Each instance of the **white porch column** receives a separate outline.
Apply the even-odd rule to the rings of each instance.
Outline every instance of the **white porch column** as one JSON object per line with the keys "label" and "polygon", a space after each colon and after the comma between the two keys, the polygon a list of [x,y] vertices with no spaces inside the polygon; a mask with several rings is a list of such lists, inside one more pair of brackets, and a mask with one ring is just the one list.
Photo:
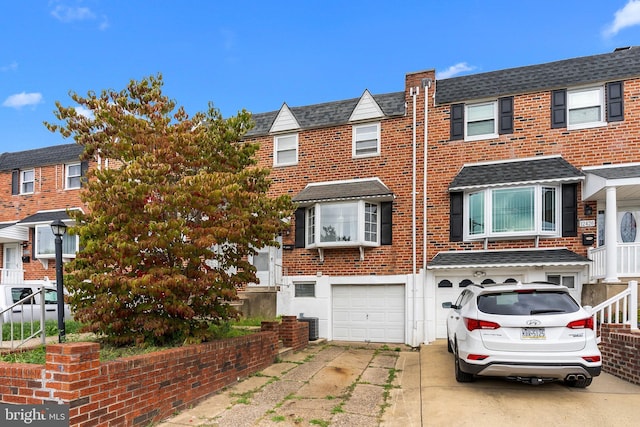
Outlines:
{"label": "white porch column", "polygon": [[617,273],[618,260],[617,253],[618,249],[617,234],[617,198],[616,187],[606,187],[605,225],[605,277],[604,282],[609,283],[615,283],[620,282]]}

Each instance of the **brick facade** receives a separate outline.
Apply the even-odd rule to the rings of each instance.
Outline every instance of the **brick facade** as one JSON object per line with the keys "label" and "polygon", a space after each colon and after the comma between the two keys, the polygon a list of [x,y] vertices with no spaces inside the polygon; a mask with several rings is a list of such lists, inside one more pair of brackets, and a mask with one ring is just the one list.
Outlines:
{"label": "brick facade", "polygon": [[640,332],[636,331],[631,331],[628,325],[612,324],[603,324],[601,327],[601,335],[602,339],[600,346],[603,361],[602,366],[603,371],[611,374],[635,384],[640,385],[640,360],[638,356],[640,353]]}

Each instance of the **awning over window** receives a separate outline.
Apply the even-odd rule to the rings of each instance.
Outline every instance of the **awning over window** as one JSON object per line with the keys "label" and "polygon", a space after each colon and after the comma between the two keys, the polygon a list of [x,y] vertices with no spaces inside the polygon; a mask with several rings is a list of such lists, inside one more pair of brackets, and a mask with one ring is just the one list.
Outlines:
{"label": "awning over window", "polygon": [[557,156],[549,156],[551,157],[532,158],[508,161],[465,165],[449,186],[449,191],[462,191],[475,188],[484,188],[508,184],[524,184],[570,182],[577,182],[584,179],[584,174],[561,157]]}
{"label": "awning over window", "polygon": [[611,165],[596,167],[586,167],[582,169],[586,175],[586,179],[583,192],[583,200],[605,200],[605,193],[606,187],[616,187],[618,200],[633,199],[637,199],[640,192],[640,165],[636,163],[634,164],[627,164]]}
{"label": "awning over window", "polygon": [[16,223],[5,223],[0,225],[0,243],[7,243],[29,241],[29,231],[27,227],[16,225]]}
{"label": "awning over window", "polygon": [[32,226],[59,220],[66,222],[70,221],[71,219],[67,213],[67,210],[57,210],[55,211],[41,211],[27,217],[18,222],[17,224],[23,226]]}
{"label": "awning over window", "polygon": [[292,200],[302,206],[320,202],[348,200],[373,199],[379,201],[390,201],[394,199],[394,195],[392,191],[377,178],[369,179],[315,183],[309,184],[299,193]]}
{"label": "awning over window", "polygon": [[554,249],[505,250],[457,251],[442,252],[438,253],[428,265],[428,269],[473,268],[508,267],[560,266],[590,265],[591,261],[587,258],[565,248],[558,248]]}

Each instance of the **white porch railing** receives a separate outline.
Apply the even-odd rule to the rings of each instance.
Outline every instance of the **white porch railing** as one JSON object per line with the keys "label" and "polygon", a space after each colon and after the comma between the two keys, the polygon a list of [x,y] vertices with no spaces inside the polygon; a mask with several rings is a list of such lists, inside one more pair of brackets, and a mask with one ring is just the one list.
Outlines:
{"label": "white porch railing", "polygon": [[597,338],[597,342],[600,343],[601,339],[599,327],[602,323],[628,324],[633,331],[638,329],[638,281],[630,281],[627,289],[592,308],[593,316],[593,327]]}
{"label": "white porch railing", "polygon": [[[617,267],[616,272],[618,277],[640,277],[640,243],[618,243],[617,250]],[[606,261],[606,245],[588,250],[589,257],[593,262],[592,264],[591,275],[593,279],[602,279],[606,277],[606,271],[605,267]]]}
{"label": "white porch railing", "polygon": [[24,270],[20,269],[16,269],[0,268],[1,274],[0,279],[0,283],[5,284],[18,284],[23,283],[24,279]]}
{"label": "white porch railing", "polygon": [[[0,348],[8,348],[12,350],[20,347],[29,341],[39,336],[41,344],[44,345],[46,337],[45,328],[45,311],[44,294],[45,290],[44,287],[34,293],[30,294],[12,305],[0,311]],[[8,334],[5,340],[3,330],[8,328]],[[34,307],[39,307],[39,309],[34,309]]]}

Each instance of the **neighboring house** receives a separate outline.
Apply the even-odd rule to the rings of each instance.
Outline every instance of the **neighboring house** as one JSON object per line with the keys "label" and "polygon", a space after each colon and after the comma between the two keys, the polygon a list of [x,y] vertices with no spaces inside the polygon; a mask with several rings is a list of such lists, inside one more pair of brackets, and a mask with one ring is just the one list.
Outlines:
{"label": "neighboring house", "polygon": [[[55,282],[55,260],[54,237],[49,224],[58,218],[71,225],[67,210],[85,208],[80,199],[81,186],[89,164],[79,160],[83,148],[74,143],[31,150],[0,154],[0,223],[1,283],[7,284]],[[68,234],[63,237],[63,259],[74,258],[78,248],[78,237]]]}
{"label": "neighboring house", "polygon": [[427,308],[427,339],[444,337],[446,332],[441,302],[452,300],[469,281],[543,280],[561,283],[570,287],[578,300],[591,303],[601,301],[607,293],[606,285],[640,277],[640,236],[636,231],[636,221],[640,220],[640,168],[636,162],[640,162],[640,47],[618,49],[612,53],[441,80],[437,82],[433,107],[429,111],[429,149],[428,166],[429,188],[427,272],[425,278],[427,298],[433,297],[435,304]]}
{"label": "neighboring house", "polygon": [[278,313],[320,318],[320,336],[336,340],[404,342],[412,346],[446,336],[442,302],[454,300],[468,283],[546,280],[568,285],[576,299],[592,303],[602,301],[613,285],[640,275],[640,235],[635,231],[640,212],[640,48],[633,47],[605,54],[435,81],[434,71],[407,74],[404,92],[373,96],[366,90],[361,98],[300,107],[283,106],[279,111],[254,115],[257,125],[246,138],[261,142],[260,163],[273,168],[274,194],[290,194],[299,207],[289,230],[283,237],[283,249],[267,248],[257,269],[270,271],[266,285],[278,285]]}

